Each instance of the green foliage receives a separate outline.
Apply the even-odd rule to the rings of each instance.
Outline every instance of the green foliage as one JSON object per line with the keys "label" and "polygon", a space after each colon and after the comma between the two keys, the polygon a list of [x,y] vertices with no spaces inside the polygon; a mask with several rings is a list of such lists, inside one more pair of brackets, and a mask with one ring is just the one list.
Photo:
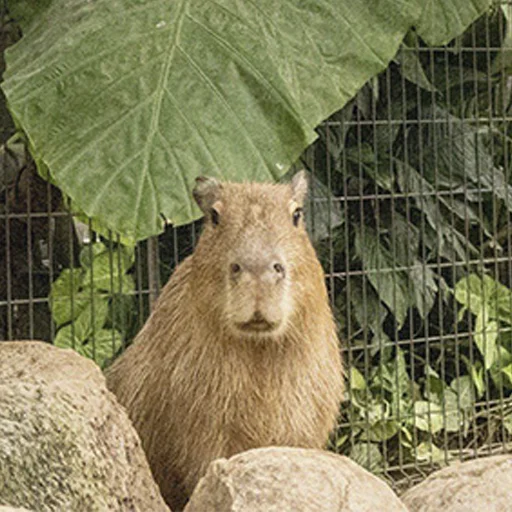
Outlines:
{"label": "green foliage", "polygon": [[512,294],[510,290],[487,275],[482,277],[472,274],[460,280],[455,287],[455,297],[464,307],[460,312],[460,318],[467,309],[476,316],[473,334],[475,342],[483,357],[485,370],[490,369],[496,360],[498,352],[497,347],[500,321],[510,326],[512,322]]}
{"label": "green foliage", "polygon": [[6,0],[11,15],[22,28],[24,32],[28,30],[32,22],[42,18],[43,13],[51,4],[52,0],[39,0],[35,1],[31,0]]}
{"label": "green foliage", "polygon": [[[14,120],[26,133],[40,171],[48,174],[77,207],[99,224],[137,240],[162,231],[162,216],[176,225],[190,222],[201,215],[190,195],[195,176],[205,173],[238,180],[280,178],[306,147],[317,138],[313,128],[352,98],[365,82],[388,66],[406,32],[414,26],[418,34],[431,44],[442,44],[459,34],[490,5],[490,0],[406,0],[327,0],[320,5],[312,0],[302,2],[298,10],[295,0],[207,3],[197,0],[170,2],[141,2],[137,0],[101,0],[87,3],[80,0],[46,0],[36,8],[26,1],[14,4],[21,17],[25,37],[7,52],[3,87]],[[403,58],[402,65],[410,71],[415,63]]]}
{"label": "green foliage", "polygon": [[126,322],[122,320],[133,311],[133,293],[135,289],[133,277],[128,273],[134,262],[134,250],[121,246],[109,248],[100,242],[84,246],[80,255],[81,268],[64,269],[52,285],[50,299],[52,318],[58,329],[54,342],[56,346],[74,349],[81,354],[94,360],[103,367],[121,347],[126,337]]}
{"label": "green foliage", "polygon": [[[329,238],[319,243],[319,254],[326,267],[342,277],[331,281],[341,338],[349,348],[349,390],[341,411],[341,424],[335,439],[335,449],[364,461],[377,472],[409,462],[441,463],[457,456],[466,446],[478,451],[485,443],[509,441],[512,409],[512,284],[508,266],[496,258],[510,259],[510,222],[512,218],[512,189],[508,170],[511,166],[511,126],[507,120],[512,106],[512,89],[503,85],[509,72],[505,66],[510,50],[511,27],[502,9],[497,7],[444,49],[433,50],[416,34],[409,34],[387,71],[368,83],[353,100],[319,129],[320,141],[312,154],[316,178],[331,185],[332,197],[342,197],[343,225],[329,229]],[[470,56],[461,49],[467,46],[487,51],[485,59],[476,51]]]}
{"label": "green foliage", "polygon": [[350,451],[350,457],[357,463],[371,471],[376,471],[383,464],[383,458],[377,445],[370,443],[361,443],[359,444],[355,444]]}
{"label": "green foliage", "polygon": [[[356,325],[369,327],[376,342],[388,340],[394,330],[405,333],[417,317],[427,324],[434,305],[441,301],[448,308],[449,296],[447,292],[463,274],[460,270],[444,271],[437,265],[502,254],[507,251],[506,236],[495,239],[495,231],[505,226],[512,209],[512,188],[505,177],[503,155],[496,150],[503,145],[507,126],[491,128],[479,119],[492,108],[497,119],[505,114],[503,106],[482,96],[484,87],[501,88],[501,75],[488,75],[488,81],[479,82],[488,64],[484,61],[481,72],[472,60],[466,61],[454,46],[449,46],[446,51],[428,52],[424,43],[411,33],[387,71],[364,87],[353,101],[331,118],[332,122],[319,130],[322,144],[316,145],[315,170],[317,179],[331,185],[332,197],[348,197],[342,211],[345,220],[343,230],[331,225],[332,239],[318,249],[325,260],[332,255],[324,249],[334,246],[335,271],[356,274],[346,284],[336,283],[339,311],[354,317]],[[499,8],[477,25],[475,30],[483,24],[498,32],[506,21]],[[487,321],[480,326],[478,342],[483,347],[483,336],[490,335],[489,347],[493,344],[494,325]],[[495,51],[491,58],[497,60],[501,54]],[[483,313],[477,317],[479,322],[486,320]]]}
{"label": "green foliage", "polygon": [[[395,456],[403,460],[411,460],[439,462],[447,457],[439,447],[443,440],[442,433],[466,432],[475,413],[476,395],[472,379],[466,375],[455,378],[448,384],[429,366],[425,365],[426,373],[415,380],[409,376],[404,350],[397,349],[396,355],[374,367],[365,378],[354,365],[350,369],[349,401],[342,410],[346,426],[342,427],[337,434],[336,449],[340,451],[348,450],[351,457],[355,456],[364,465],[375,471],[382,469],[383,458],[379,448],[384,442],[388,448],[386,464],[393,464]],[[371,456],[367,454],[364,450],[371,450]],[[371,462],[364,460],[369,457]]]}
{"label": "green foliage", "polygon": [[[510,352],[511,346],[512,309],[512,291],[508,288],[487,275],[481,277],[475,274],[471,274],[457,283],[454,292],[456,298],[463,306],[460,316],[461,320],[466,311],[470,311],[475,318],[473,336],[476,345],[482,356],[484,370],[489,370],[493,380],[500,387],[512,390],[511,370],[512,356]],[[478,390],[482,391],[485,386],[483,382],[482,373],[478,368],[472,368],[471,374]]]}

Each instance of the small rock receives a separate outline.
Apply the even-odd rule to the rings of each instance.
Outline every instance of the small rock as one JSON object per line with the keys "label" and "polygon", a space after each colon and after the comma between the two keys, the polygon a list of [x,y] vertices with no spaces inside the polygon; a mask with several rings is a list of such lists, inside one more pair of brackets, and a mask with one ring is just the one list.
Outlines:
{"label": "small rock", "polygon": [[71,350],[63,350],[41,342],[0,342],[0,502],[41,512],[70,511],[149,512],[169,512],[152,477],[137,435],[124,410],[106,388],[103,375],[95,364]]}
{"label": "small rock", "polygon": [[407,510],[386,483],[371,474],[346,457],[325,451],[280,447],[272,447],[251,450],[234,456],[228,460],[219,459],[211,463],[206,474],[199,482],[184,512],[329,512],[346,511],[369,512],[407,512]]}
{"label": "small rock", "polygon": [[411,512],[465,512],[469,511],[508,512],[512,509],[512,454],[489,457],[451,465],[432,474],[424,481],[407,491],[402,497],[403,502],[408,506]]}

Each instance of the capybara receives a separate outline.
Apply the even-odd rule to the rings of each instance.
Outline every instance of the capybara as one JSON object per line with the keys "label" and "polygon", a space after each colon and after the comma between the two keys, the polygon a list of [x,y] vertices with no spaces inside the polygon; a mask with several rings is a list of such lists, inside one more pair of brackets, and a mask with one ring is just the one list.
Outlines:
{"label": "capybara", "polygon": [[220,182],[212,178],[198,178],[193,196],[205,215],[204,228],[194,252],[177,267],[161,294],[151,315],[131,346],[115,362],[107,373],[108,386],[126,408],[140,436],[155,478],[172,510],[181,508],[211,461],[253,448],[274,445],[317,448],[324,447],[336,420],[343,389],[342,367],[335,325],[329,305],[323,272],[306,232],[303,216],[303,205],[307,189],[305,172],[300,172],[287,184]]}

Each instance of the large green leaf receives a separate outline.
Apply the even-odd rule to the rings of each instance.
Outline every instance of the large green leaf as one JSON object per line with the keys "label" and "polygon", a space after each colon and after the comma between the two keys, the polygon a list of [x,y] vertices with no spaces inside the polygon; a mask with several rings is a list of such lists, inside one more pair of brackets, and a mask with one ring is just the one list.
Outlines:
{"label": "large green leaf", "polygon": [[52,0],[8,0],[8,8],[11,15],[17,23],[19,23],[24,31],[26,31],[32,22],[36,20],[41,14],[41,13],[51,5]]}
{"label": "large green leaf", "polygon": [[410,295],[408,277],[404,270],[397,270],[398,265],[396,255],[383,244],[377,233],[371,227],[365,227],[356,232],[354,247],[355,253],[363,260],[364,266],[368,279],[379,296],[380,300],[387,306],[394,315],[397,322],[401,328],[405,320],[408,308],[410,304]]}
{"label": "large green leaf", "polygon": [[[377,293],[368,281],[355,276],[350,279],[350,300],[352,307],[351,309],[361,327],[370,329],[375,337],[372,343],[372,354],[385,343],[389,341],[389,337],[383,332],[383,323],[388,313],[387,309],[381,302]],[[341,293],[336,300],[341,302],[346,299]]]}
{"label": "large green leaf", "polygon": [[415,427],[421,430],[428,432],[435,433],[441,430],[444,426],[443,413],[441,406],[433,402],[421,401],[416,401],[414,404],[414,417],[412,421]]}
{"label": "large green leaf", "polygon": [[499,332],[499,326],[497,322],[489,318],[488,310],[483,307],[480,313],[476,317],[474,328],[474,340],[484,359],[484,366],[487,371],[492,365],[496,355],[496,344]]}
{"label": "large green leaf", "polygon": [[355,366],[351,366],[349,371],[349,375],[350,389],[353,390],[366,390],[366,382],[363,375],[360,372]]}
{"label": "large green leaf", "polygon": [[433,443],[426,442],[422,442],[411,451],[413,455],[417,461],[428,461],[432,463],[436,463],[445,462],[446,460],[445,452],[438,447]]}
{"label": "large green leaf", "polygon": [[512,324],[512,291],[508,288],[488,275],[479,276],[476,274],[470,274],[469,276],[462,278],[456,283],[454,291],[455,298],[475,315],[480,314],[481,310],[485,309],[489,317],[494,320],[499,320],[508,324]]}
{"label": "large green leaf", "polygon": [[442,0],[424,0],[420,3],[424,6],[417,28],[419,34],[428,44],[433,45],[444,44],[454,37],[455,33],[462,33],[469,24],[477,17],[479,12],[485,7],[485,3],[479,0],[444,1]]}
{"label": "large green leaf", "polygon": [[383,462],[383,458],[381,453],[377,444],[368,442],[364,443],[358,443],[352,446],[349,456],[353,461],[371,471],[375,471],[379,469]]}
{"label": "large green leaf", "polygon": [[304,148],[316,138],[315,126],[344,105],[367,80],[385,68],[393,57],[405,33],[413,26],[429,44],[443,44],[460,33],[489,6],[490,0],[286,0],[276,1],[204,0],[53,0],[48,8],[30,13],[24,38],[6,53],[7,69],[3,86],[13,117],[26,133],[40,170],[47,169],[53,179],[80,209],[106,226],[139,239],[162,230],[162,216],[177,224],[186,223],[200,216],[189,195],[195,176],[205,173],[232,179],[273,179],[283,175]]}

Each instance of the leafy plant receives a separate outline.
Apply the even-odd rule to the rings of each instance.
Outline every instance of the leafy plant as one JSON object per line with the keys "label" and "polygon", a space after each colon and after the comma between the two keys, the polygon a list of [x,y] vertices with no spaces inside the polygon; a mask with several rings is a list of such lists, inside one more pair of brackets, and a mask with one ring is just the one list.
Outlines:
{"label": "leafy plant", "polygon": [[[442,463],[451,458],[450,445],[456,446],[460,438],[467,438],[471,429],[492,419],[512,434],[512,404],[503,402],[491,412],[478,406],[478,402],[486,393],[489,398],[511,396],[512,389],[512,291],[487,275],[470,274],[458,281],[453,291],[455,297],[462,306],[459,312],[459,321],[470,331],[479,353],[470,356],[470,339],[460,347],[460,360],[464,362],[467,373],[449,377],[446,371],[447,360],[443,361],[444,376],[425,361],[407,363],[408,352],[397,347],[394,356],[383,354],[375,366],[355,364],[350,367],[348,401],[342,409],[343,424],[334,441],[335,449],[348,452],[358,462],[376,472],[383,471],[384,464],[391,465],[408,461]],[[468,314],[475,319],[473,329],[467,326]],[[422,369],[421,373],[412,378],[409,372]],[[381,451],[384,446],[386,460]]]}
{"label": "leafy plant", "polygon": [[84,246],[80,255],[81,268],[64,269],[51,286],[50,301],[52,318],[58,329],[54,342],[56,346],[75,349],[79,353],[96,361],[100,366],[104,366],[121,347],[126,338],[127,327],[129,323],[128,317],[133,311],[133,293],[135,288],[133,277],[128,273],[134,262],[134,253],[132,249],[121,246],[110,248],[100,242]]}
{"label": "leafy plant", "polygon": [[512,88],[505,86],[511,27],[501,7],[496,7],[443,49],[432,49],[415,34],[409,34],[387,71],[366,84],[357,97],[319,128],[320,141],[304,160],[322,183],[329,183],[333,203],[340,204],[344,223],[329,230],[330,237],[318,244],[320,257],[333,276],[329,281],[342,338],[348,351],[351,384],[341,411],[341,425],[333,442],[336,448],[382,473],[408,462],[434,464],[460,455],[467,445],[474,453],[486,444],[510,441],[512,409],[512,333],[510,258],[511,185],[510,180],[510,123],[505,121],[510,114]]}
{"label": "leafy plant", "polygon": [[[449,295],[445,292],[463,275],[459,266],[449,270],[447,264],[504,254],[507,244],[505,228],[512,209],[512,188],[508,182],[496,137],[503,134],[507,127],[495,129],[503,110],[496,111],[493,132],[481,118],[495,103],[474,102],[483,87],[501,87],[500,75],[487,75],[472,63],[462,60],[464,56],[453,42],[442,51],[432,51],[416,36],[410,35],[388,70],[363,88],[354,100],[319,129],[320,141],[316,146],[314,165],[315,175],[320,182],[329,183],[333,204],[339,204],[332,198],[342,198],[342,214],[347,222],[341,230],[331,225],[331,239],[318,250],[325,261],[333,255],[335,272],[349,274],[350,281],[336,283],[335,295],[340,313],[354,315],[357,324],[370,327],[374,339],[388,339],[390,329],[406,333],[417,316],[426,323],[435,304],[440,300],[448,307]],[[504,22],[502,11],[498,8],[471,28],[473,32],[484,23],[493,35]],[[468,117],[467,110],[476,104],[481,110]],[[364,315],[363,296],[369,314]],[[493,57],[496,61],[501,54],[495,51]],[[481,75],[489,78],[482,84]]]}
{"label": "leafy plant", "polygon": [[[342,411],[345,426],[341,427],[336,436],[335,448],[340,451],[347,451],[363,465],[374,471],[382,471],[384,463],[393,465],[399,462],[416,461],[441,462],[450,457],[442,448],[442,432],[451,433],[467,431],[473,413],[476,396],[471,378],[467,375],[455,378],[448,384],[428,365],[424,366],[426,372],[414,381],[407,372],[406,353],[398,348],[395,356],[374,366],[365,377],[354,365],[350,369],[350,401]],[[386,460],[382,457],[381,448],[386,445]]]}
{"label": "leafy plant", "polygon": [[431,44],[443,44],[458,35],[490,5],[489,0],[410,0],[398,3],[393,0],[328,0],[320,6],[315,1],[302,2],[299,9],[293,0],[248,2],[184,0],[180,2],[142,2],[138,0],[102,0],[91,3],[74,0],[46,0],[36,8],[26,1],[12,2],[11,9],[20,18],[25,37],[6,53],[7,68],[3,85],[14,120],[26,132],[40,172],[56,183],[83,212],[108,228],[139,240],[162,231],[164,217],[177,226],[192,221],[200,215],[189,194],[196,175],[206,173],[233,179],[276,179],[282,176],[305,148],[317,138],[313,128],[352,98],[364,83],[387,66],[407,31],[414,25],[418,34]]}
{"label": "leafy plant", "polygon": [[[472,376],[476,387],[480,390],[486,389],[482,369],[488,371],[499,389],[505,387],[508,391],[512,391],[512,335],[512,291],[488,275],[479,276],[473,273],[457,283],[454,291],[456,299],[463,305],[458,317],[464,322],[463,316],[468,310],[475,318],[472,335],[483,360],[483,365],[477,363],[470,366]],[[468,360],[467,364],[471,364]]]}

